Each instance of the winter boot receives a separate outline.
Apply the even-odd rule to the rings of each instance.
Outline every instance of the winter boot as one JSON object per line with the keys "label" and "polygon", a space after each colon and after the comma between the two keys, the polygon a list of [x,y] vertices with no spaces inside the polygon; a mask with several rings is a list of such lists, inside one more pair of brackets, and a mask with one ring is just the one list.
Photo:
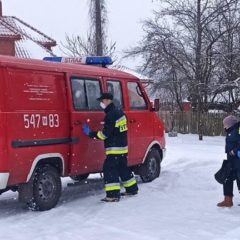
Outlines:
{"label": "winter boot", "polygon": [[104,197],[106,198],[101,199],[101,201],[106,202],[119,202],[120,198],[108,197]]}
{"label": "winter boot", "polygon": [[133,196],[138,194],[138,191],[133,191],[135,192],[123,192],[119,194],[122,196]]}
{"label": "winter boot", "polygon": [[225,196],[224,201],[221,202],[216,205],[219,207],[232,207],[233,205],[233,200],[232,202],[233,197],[231,196]]}

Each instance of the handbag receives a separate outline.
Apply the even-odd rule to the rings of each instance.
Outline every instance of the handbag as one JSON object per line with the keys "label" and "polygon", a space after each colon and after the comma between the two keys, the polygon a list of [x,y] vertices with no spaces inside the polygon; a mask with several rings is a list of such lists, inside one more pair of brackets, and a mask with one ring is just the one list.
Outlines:
{"label": "handbag", "polygon": [[230,161],[226,160],[223,160],[223,162],[221,168],[216,172],[214,176],[216,181],[221,184],[224,184],[227,180],[230,175],[232,169],[232,165]]}

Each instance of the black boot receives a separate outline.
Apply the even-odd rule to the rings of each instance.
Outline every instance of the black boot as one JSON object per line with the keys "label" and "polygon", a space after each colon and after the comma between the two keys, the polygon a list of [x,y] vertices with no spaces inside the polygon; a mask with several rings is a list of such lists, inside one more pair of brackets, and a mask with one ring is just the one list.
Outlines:
{"label": "black boot", "polygon": [[131,196],[139,194],[138,193],[138,191],[135,191],[131,192],[123,192],[119,194],[122,196]]}
{"label": "black boot", "polygon": [[106,197],[102,199],[101,200],[101,201],[108,202],[119,202],[120,198],[112,197]]}

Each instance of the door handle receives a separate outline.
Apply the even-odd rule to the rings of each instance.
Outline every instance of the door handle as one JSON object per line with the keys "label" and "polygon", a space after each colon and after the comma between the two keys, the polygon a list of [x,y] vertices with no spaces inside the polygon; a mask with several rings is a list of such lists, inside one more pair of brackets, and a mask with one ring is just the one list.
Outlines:
{"label": "door handle", "polygon": [[138,122],[134,119],[131,119],[130,122],[131,123],[135,123]]}
{"label": "door handle", "polygon": [[74,126],[78,126],[82,124],[83,123],[79,120],[77,120],[74,122]]}

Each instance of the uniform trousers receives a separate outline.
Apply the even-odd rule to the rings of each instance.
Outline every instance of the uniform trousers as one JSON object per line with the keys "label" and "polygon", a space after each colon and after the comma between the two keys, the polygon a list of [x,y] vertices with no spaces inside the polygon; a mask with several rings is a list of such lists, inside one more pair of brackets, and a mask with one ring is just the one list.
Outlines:
{"label": "uniform trousers", "polygon": [[103,167],[104,178],[106,195],[108,197],[120,198],[120,178],[123,185],[128,193],[137,193],[138,189],[137,183],[133,174],[127,164],[127,154],[110,154],[112,155],[107,155],[107,157],[105,160]]}

